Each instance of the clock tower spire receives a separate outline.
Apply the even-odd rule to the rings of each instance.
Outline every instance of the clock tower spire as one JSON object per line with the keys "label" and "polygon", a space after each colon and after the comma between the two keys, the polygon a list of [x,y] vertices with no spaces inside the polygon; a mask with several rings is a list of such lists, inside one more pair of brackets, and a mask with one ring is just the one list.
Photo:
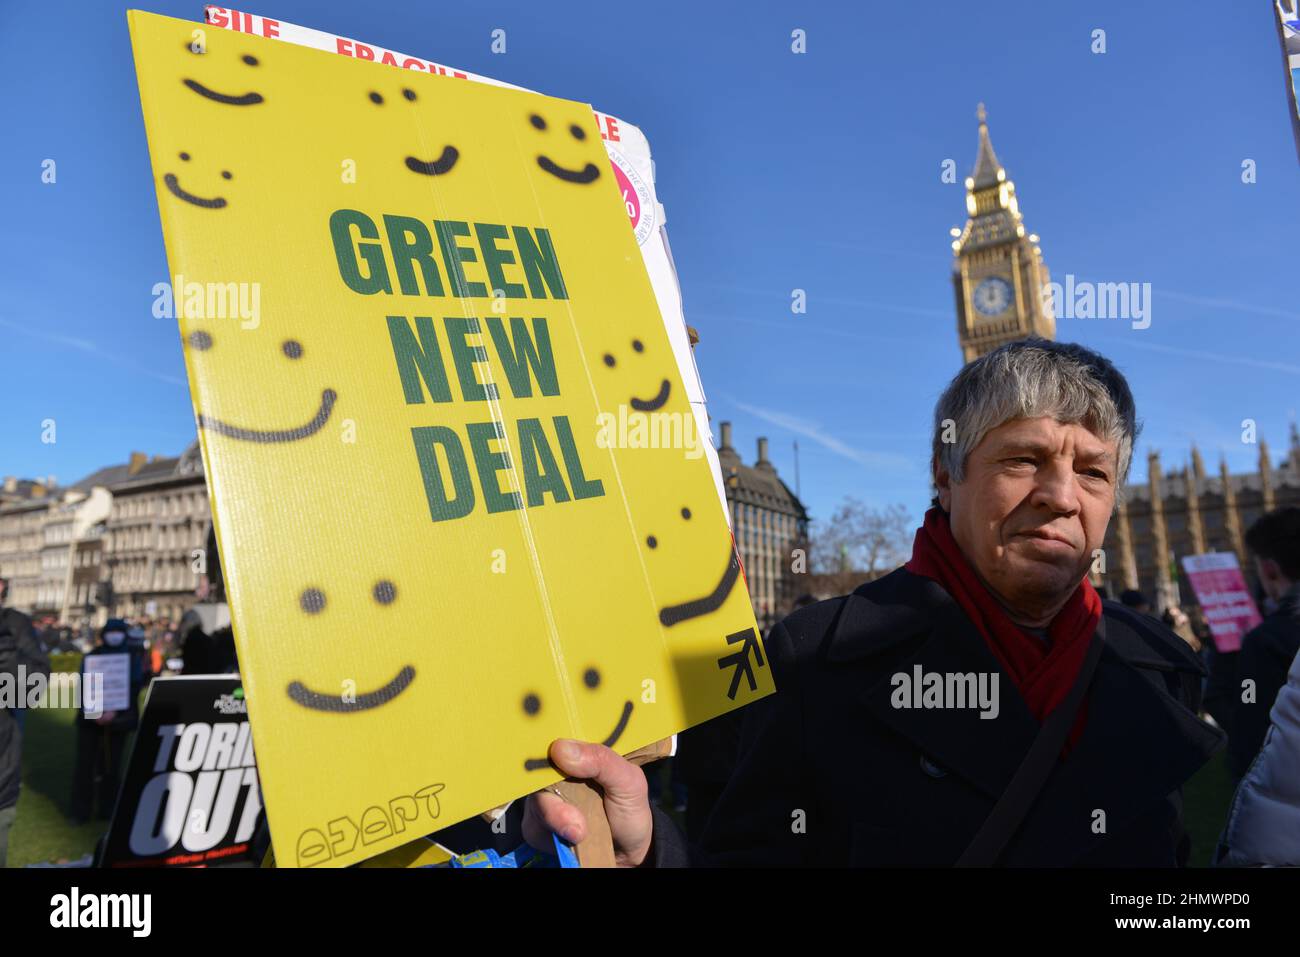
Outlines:
{"label": "clock tower spire", "polygon": [[958,337],[966,363],[1005,343],[1034,335],[1054,340],[1055,322],[1051,302],[1045,293],[1049,279],[1036,235],[1026,233],[1012,181],[999,161],[991,143],[984,103],[979,104],[976,115],[979,122],[979,142],[975,167],[965,182],[968,219],[963,229],[953,228],[953,276],[958,317]]}

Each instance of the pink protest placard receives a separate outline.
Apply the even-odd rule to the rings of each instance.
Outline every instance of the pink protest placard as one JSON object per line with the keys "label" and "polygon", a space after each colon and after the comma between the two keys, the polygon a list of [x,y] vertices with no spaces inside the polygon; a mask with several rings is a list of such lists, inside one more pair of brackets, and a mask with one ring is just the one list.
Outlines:
{"label": "pink protest placard", "polygon": [[1211,553],[1205,555],[1187,556],[1182,559],[1182,563],[1218,649],[1222,654],[1240,650],[1243,636],[1261,622],[1261,617],[1249,592],[1235,555],[1231,553]]}

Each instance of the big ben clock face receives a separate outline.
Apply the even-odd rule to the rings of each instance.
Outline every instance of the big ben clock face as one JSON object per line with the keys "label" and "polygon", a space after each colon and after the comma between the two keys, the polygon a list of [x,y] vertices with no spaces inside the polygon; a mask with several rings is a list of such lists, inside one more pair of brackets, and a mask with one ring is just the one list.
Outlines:
{"label": "big ben clock face", "polygon": [[988,277],[979,283],[973,291],[972,300],[975,309],[984,316],[997,316],[1004,312],[1011,304],[1013,297],[1013,290],[1010,284],[1004,279],[997,277]]}

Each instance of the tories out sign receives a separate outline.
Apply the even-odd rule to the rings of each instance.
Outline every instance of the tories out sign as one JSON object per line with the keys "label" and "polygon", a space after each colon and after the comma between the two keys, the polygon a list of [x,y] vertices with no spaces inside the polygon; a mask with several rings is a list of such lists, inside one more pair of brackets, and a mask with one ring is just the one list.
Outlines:
{"label": "tories out sign", "polygon": [[133,12],[129,21],[170,270],[200,284],[257,283],[261,315],[256,325],[183,311],[180,327],[270,825],[280,865],[350,864],[558,780],[545,755],[557,736],[602,741],[626,753],[771,692],[773,687],[709,464],[678,449],[611,442],[607,422],[624,410],[691,417],[690,401],[589,105],[336,55],[237,32],[214,31],[196,48],[191,23]]}
{"label": "tories out sign", "polygon": [[243,688],[237,675],[158,678],[150,686],[121,791],[105,843],[101,867],[171,867],[202,866],[249,858],[252,838],[263,809]]}

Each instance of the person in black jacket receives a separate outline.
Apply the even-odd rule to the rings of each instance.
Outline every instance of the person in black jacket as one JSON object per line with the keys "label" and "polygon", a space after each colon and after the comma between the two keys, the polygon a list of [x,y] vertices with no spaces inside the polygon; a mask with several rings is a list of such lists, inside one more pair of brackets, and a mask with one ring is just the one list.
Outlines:
{"label": "person in black jacket", "polygon": [[[120,619],[109,619],[101,630],[99,644],[82,658],[82,703],[76,723],[77,745],[69,818],[75,826],[94,817],[110,819],[119,788],[122,762],[129,737],[139,724],[138,700],[144,681],[143,654],[127,645],[128,624]],[[116,654],[126,656],[129,687],[127,707],[117,710],[101,710],[102,701],[93,701],[90,686],[86,680],[87,666],[96,657]]]}
{"label": "person in black jacket", "polygon": [[[26,680],[37,673],[48,677],[50,668],[48,657],[33,629],[31,618],[13,608],[3,607],[8,588],[8,581],[0,578],[0,675],[7,679],[20,698],[30,686]],[[21,699],[12,706],[0,706],[0,869],[6,866],[8,833],[16,817],[16,808],[20,792],[23,731],[22,716],[26,701]]]}
{"label": "person in black jacket", "polygon": [[1222,668],[1229,677],[1221,677],[1220,684],[1227,686],[1224,698],[1230,703],[1231,717],[1228,727],[1228,766],[1234,781],[1241,779],[1259,752],[1270,723],[1270,713],[1280,689],[1286,684],[1288,672],[1300,648],[1300,508],[1288,507],[1265,514],[1250,527],[1244,539],[1253,556],[1260,586],[1274,604],[1274,610],[1243,639],[1232,669]]}
{"label": "person in black jacket", "polygon": [[[965,366],[941,396],[934,412],[931,472],[938,493],[906,566],[845,596],[800,610],[775,627],[764,644],[777,691],[745,708],[736,767],[698,842],[688,842],[664,812],[649,807],[640,770],[603,745],[563,740],[552,743],[550,758],[563,773],[601,788],[617,861],[621,866],[769,865],[1161,867],[1186,865],[1191,847],[1182,824],[1181,787],[1223,744],[1223,734],[1197,718],[1202,667],[1188,646],[1158,621],[1099,597],[1088,580],[1126,478],[1138,427],[1132,397],[1123,376],[1106,359],[1084,348],[1034,338],[1003,346]],[[528,798],[523,831],[539,847],[553,831],[573,842],[587,835],[586,818],[554,792],[542,791]]]}

